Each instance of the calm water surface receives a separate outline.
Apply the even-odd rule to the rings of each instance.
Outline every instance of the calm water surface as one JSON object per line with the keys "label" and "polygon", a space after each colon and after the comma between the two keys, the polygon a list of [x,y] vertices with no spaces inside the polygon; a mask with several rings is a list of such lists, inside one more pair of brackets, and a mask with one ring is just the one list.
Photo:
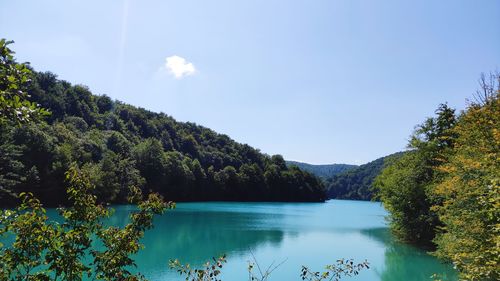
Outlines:
{"label": "calm water surface", "polygon": [[[147,233],[144,239],[145,249],[135,257],[140,272],[152,281],[167,280],[183,280],[178,274],[168,269],[168,260],[177,258],[183,263],[199,265],[215,256],[227,253],[228,263],[223,267],[224,281],[247,280],[247,261],[251,260],[253,252],[261,267],[287,260],[273,274],[271,280],[282,281],[300,280],[299,276],[301,265],[309,266],[312,270],[321,271],[326,264],[333,263],[340,258],[352,258],[358,261],[368,260],[371,266],[369,270],[363,270],[359,276],[345,280],[394,281],[429,280],[433,273],[443,274],[446,280],[456,280],[455,271],[448,265],[442,264],[435,258],[416,248],[396,242],[390,235],[384,217],[388,214],[379,203],[342,200],[331,200],[326,203],[179,203],[176,209],[156,218],[154,222],[155,228]],[[110,222],[115,225],[124,225],[133,206],[115,206],[116,211]]]}

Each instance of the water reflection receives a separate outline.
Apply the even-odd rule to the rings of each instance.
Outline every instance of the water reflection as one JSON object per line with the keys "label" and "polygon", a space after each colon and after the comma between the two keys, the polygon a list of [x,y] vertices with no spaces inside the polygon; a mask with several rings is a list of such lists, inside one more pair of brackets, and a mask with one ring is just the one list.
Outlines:
{"label": "water reflection", "polygon": [[[199,265],[213,257],[222,254],[228,254],[228,263],[224,270],[224,280],[247,280],[246,263],[251,258],[250,249],[262,265],[267,265],[287,259],[286,263],[273,273],[272,280],[300,280],[300,265],[307,265],[313,270],[322,270],[326,264],[334,263],[338,258],[352,258],[357,261],[369,260],[372,269],[363,271],[359,276],[348,280],[363,281],[430,280],[430,276],[434,273],[446,274],[448,280],[458,280],[451,266],[439,263],[437,259],[418,249],[395,241],[388,230],[384,218],[387,214],[380,204],[372,202],[344,201],[334,200],[323,204],[305,203],[188,203],[178,204],[178,208],[156,217],[154,222],[155,228],[147,232],[143,240],[145,249],[135,256],[137,267],[149,280],[180,280],[178,274],[168,269],[168,260],[176,258],[192,265]],[[117,226],[124,226],[128,221],[128,216],[135,208],[131,206],[114,206],[116,212],[106,223]],[[48,213],[54,219],[56,210],[51,209]]]}
{"label": "water reflection", "polygon": [[361,231],[367,236],[383,244],[385,248],[384,259],[384,265],[382,270],[374,269],[380,280],[386,281],[413,280],[417,281],[424,280],[431,280],[430,276],[436,273],[440,273],[443,280],[457,280],[456,272],[447,264],[443,264],[436,259],[425,252],[412,246],[395,241],[390,232],[387,228],[377,228]]}
{"label": "water reflection", "polygon": [[[264,222],[279,219],[275,213],[266,215],[248,212],[206,211],[180,207],[180,208],[155,218],[154,229],[146,233],[143,242],[146,248],[135,256],[138,267],[142,273],[161,272],[167,270],[167,263],[169,259],[177,259],[193,265],[199,265],[215,256],[226,254],[233,258],[248,252],[249,249],[254,249],[260,246],[267,245],[277,247],[284,237],[283,231],[276,229],[263,229],[259,227]],[[111,223],[115,225],[122,225],[126,223],[130,209],[126,210],[125,207],[118,207]]]}

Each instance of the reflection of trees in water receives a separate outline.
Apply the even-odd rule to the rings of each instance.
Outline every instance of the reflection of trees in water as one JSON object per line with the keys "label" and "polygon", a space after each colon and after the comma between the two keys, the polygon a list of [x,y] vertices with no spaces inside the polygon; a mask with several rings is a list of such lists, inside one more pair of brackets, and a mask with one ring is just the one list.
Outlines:
{"label": "reflection of trees in water", "polygon": [[433,280],[429,277],[434,274],[441,274],[443,280],[457,280],[456,272],[452,269],[451,265],[439,262],[435,257],[430,256],[424,251],[418,249],[413,246],[402,243],[394,240],[390,232],[387,228],[375,228],[361,231],[371,238],[384,244],[386,248],[384,262],[384,268],[382,272],[376,272],[382,281],[398,281],[403,280],[410,281]]}
{"label": "reflection of trees in water", "polygon": [[[168,259],[178,259],[182,262],[194,265],[199,265],[213,257],[226,253],[231,259],[231,254],[237,254],[257,247],[264,244],[279,244],[283,239],[284,233],[280,230],[272,230],[259,228],[266,215],[260,214],[229,212],[207,212],[175,210],[160,217],[155,217],[154,228],[145,234],[143,241],[146,248],[134,257],[142,273],[154,270],[166,270]],[[117,211],[110,222],[115,225],[121,225],[127,221],[128,211],[121,211],[119,206]]]}

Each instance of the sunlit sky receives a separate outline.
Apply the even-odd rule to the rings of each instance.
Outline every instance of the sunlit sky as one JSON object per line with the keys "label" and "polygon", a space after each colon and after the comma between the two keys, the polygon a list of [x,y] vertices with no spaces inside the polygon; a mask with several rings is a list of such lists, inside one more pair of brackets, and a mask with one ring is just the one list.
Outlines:
{"label": "sunlit sky", "polygon": [[36,70],[55,72],[61,79],[88,86],[95,94],[106,94],[113,98],[154,111],[166,113],[181,121],[190,121],[213,129],[270,154],[282,154],[286,159],[315,163],[348,163],[361,164],[403,149],[414,126],[433,114],[439,103],[446,102],[460,110],[478,87],[477,81],[481,72],[500,70],[500,0],[357,1],[353,0],[295,1],[290,0],[214,1],[126,1],[14,1],[0,0],[0,36],[15,41],[13,47],[19,61],[29,61]]}

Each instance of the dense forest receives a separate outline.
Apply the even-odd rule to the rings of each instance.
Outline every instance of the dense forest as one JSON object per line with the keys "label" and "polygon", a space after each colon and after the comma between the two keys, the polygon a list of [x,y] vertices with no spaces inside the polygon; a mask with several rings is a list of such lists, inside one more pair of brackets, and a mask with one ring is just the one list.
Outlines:
{"label": "dense forest", "polygon": [[[80,265],[95,236],[106,246],[104,251],[91,251],[96,265],[96,279],[115,280],[131,274],[126,269],[134,263],[128,256],[139,250],[144,231],[151,228],[153,216],[175,205],[163,202],[162,194],[169,200],[229,200],[322,201],[326,199],[325,188],[319,178],[293,165],[289,167],[283,157],[266,155],[251,147],[192,123],[182,123],[162,113],[155,113],[93,94],[85,87],[58,80],[55,74],[35,72],[26,65],[16,63],[6,41],[2,39],[0,44],[0,202],[4,208],[20,199],[20,209],[4,209],[0,218],[0,233],[13,233],[17,236],[12,251],[1,248],[0,279],[16,278],[16,274],[31,277],[31,269],[47,265],[59,276],[71,276],[66,280],[76,280],[91,269]],[[350,180],[348,193],[356,196],[374,193],[390,213],[389,220],[392,231],[401,240],[425,246],[441,259],[452,262],[459,272],[461,280],[499,280],[500,210],[500,73],[481,77],[481,88],[463,111],[458,113],[446,104],[440,104],[434,115],[416,127],[410,138],[407,151],[374,161],[336,176],[330,185],[345,178]],[[127,202],[138,203],[138,211],[132,214],[130,223],[124,228],[104,227],[100,220],[109,216],[109,211],[100,202]],[[60,205],[70,202],[70,207],[59,209],[66,222],[61,226],[47,223],[47,216],[36,196],[49,205]],[[45,281],[51,273],[44,271],[37,275]],[[358,264],[358,269],[366,268],[366,264]],[[143,192],[149,195],[143,202]],[[19,270],[19,264],[26,270]]]}
{"label": "dense forest", "polygon": [[357,167],[357,165],[343,164],[310,164],[301,162],[293,161],[285,161],[289,167],[296,166],[302,170],[306,171],[315,175],[325,180],[330,178],[336,175],[353,169]]}
{"label": "dense forest", "polygon": [[452,262],[459,272],[461,280],[500,280],[500,257],[499,253],[500,237],[500,85],[500,74],[493,74],[480,78],[481,90],[476,93],[464,111],[459,113],[445,104],[440,105],[434,117],[429,118],[416,128],[408,143],[409,151],[386,167],[374,182],[379,196],[390,215],[389,219],[392,231],[402,240],[436,249],[435,254],[441,258]]}
{"label": "dense forest", "polygon": [[[0,121],[2,138],[0,160],[0,192],[4,201],[0,213],[0,245],[0,280],[147,280],[144,275],[134,270],[137,265],[133,257],[145,246],[141,242],[146,231],[153,228],[153,218],[176,206],[172,201],[167,202],[161,194],[180,196],[196,191],[183,189],[191,186],[177,184],[187,182],[187,174],[191,172],[193,181],[204,179],[204,184],[221,184],[214,187],[216,191],[235,196],[234,192],[244,192],[245,199],[268,198],[283,200],[324,200],[324,189],[316,177],[295,167],[288,169],[281,155],[270,157],[216,134],[199,139],[200,134],[212,132],[197,125],[179,123],[165,116],[126,106],[128,126],[135,130],[111,130],[122,120],[116,115],[110,127],[105,124],[106,118],[102,114],[113,113],[113,108],[123,105],[107,98],[94,96],[83,87],[59,81],[51,73],[34,73],[24,64],[17,64],[8,46],[11,42],[0,38]],[[228,166],[214,172],[212,180],[209,171],[215,169],[212,164],[208,169],[208,176],[197,177],[205,171],[197,157],[204,154],[196,140],[211,144],[213,136],[222,137],[223,145],[216,146],[213,150],[234,151],[233,160],[242,162],[236,173],[236,167]],[[169,267],[186,280],[220,281],[221,270],[227,258],[224,254],[196,268],[181,264],[178,259],[170,260]],[[300,269],[300,279],[322,281],[332,275],[337,281],[344,276],[358,275],[360,271],[370,267],[367,261],[356,263],[351,260],[339,259],[335,264],[326,265],[324,273],[312,271],[304,265]],[[178,149],[184,147],[171,137],[167,151],[157,138],[156,123],[172,125],[172,134],[184,129],[183,133],[195,131],[188,153]],[[114,210],[102,203],[106,200],[118,200],[125,191],[127,203],[136,205],[129,211],[127,223],[122,227],[108,224]],[[272,268],[273,262],[263,273],[254,256],[254,262],[248,262],[248,280],[268,280],[269,276],[280,264]],[[68,203],[57,209],[60,218],[57,222],[50,218],[42,203],[36,196],[45,194],[44,198],[52,197],[50,202]],[[48,105],[58,104],[61,115],[53,117],[48,123],[43,122],[45,116],[50,115],[38,102]],[[65,165],[69,168],[63,172],[65,188],[59,191],[57,174]],[[149,117],[136,126],[130,114]],[[231,170],[230,182],[217,180],[217,175],[222,175]],[[13,202],[19,200],[17,208],[5,208],[5,204]],[[169,182],[170,186],[150,180],[173,180],[180,180]],[[258,175],[252,174],[260,169],[259,163],[266,169]],[[138,140],[135,145],[122,134]],[[147,137],[138,132],[142,129],[148,129]],[[99,98],[105,98],[106,104],[103,109]],[[251,155],[262,161],[253,164]],[[185,174],[169,174],[184,169]],[[49,78],[49,83],[41,83],[44,78]],[[50,182],[56,187],[45,187]],[[52,96],[46,93],[62,93]],[[225,198],[236,198],[221,194]]]}
{"label": "dense forest", "polygon": [[373,183],[375,179],[388,164],[402,156],[401,152],[382,157],[368,163],[359,166],[346,164],[334,164],[316,165],[293,161],[286,161],[289,167],[296,166],[319,177],[323,182],[326,187],[328,198],[335,199],[364,200],[370,200],[374,199]]}
{"label": "dense forest", "polygon": [[[179,122],[164,113],[156,113],[111,99],[107,95],[93,95],[86,86],[74,85],[59,79],[53,73],[32,71],[28,66],[16,63],[12,57],[4,60],[14,69],[23,68],[23,78],[19,81],[26,90],[28,104],[37,104],[50,113],[42,112],[45,117],[36,122],[20,123],[5,121],[11,112],[5,109],[0,131],[0,202],[2,206],[15,202],[15,195],[23,191],[32,192],[46,204],[53,206],[66,203],[64,175],[72,163],[76,163],[80,168],[90,175],[92,183],[96,185],[96,194],[100,202],[124,202],[128,186],[136,186],[147,192],[158,192],[170,200],[181,201],[204,200],[279,201],[324,201],[326,197],[323,184],[317,177],[296,167],[288,167],[281,155],[268,156],[248,145],[238,143],[227,136],[196,124]],[[2,87],[8,90],[10,78],[2,80]]]}
{"label": "dense forest", "polygon": [[375,160],[338,174],[326,180],[325,184],[327,187],[327,194],[329,198],[357,200],[372,200],[374,196],[373,185],[372,186],[374,180],[386,165],[388,163],[401,156],[402,153],[395,153]]}

